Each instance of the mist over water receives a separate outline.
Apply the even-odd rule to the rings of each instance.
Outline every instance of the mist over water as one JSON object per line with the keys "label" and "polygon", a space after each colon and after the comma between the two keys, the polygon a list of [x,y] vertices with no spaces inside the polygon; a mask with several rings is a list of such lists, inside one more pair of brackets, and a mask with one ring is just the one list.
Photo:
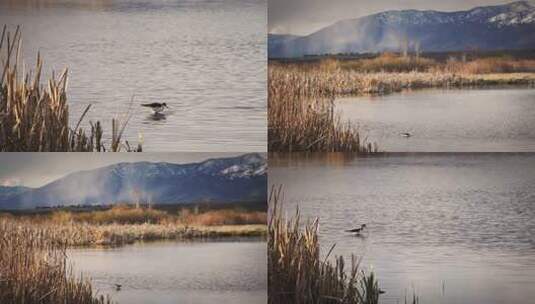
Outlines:
{"label": "mist over water", "polygon": [[[290,216],[298,205],[305,219],[320,217],[320,240],[324,254],[336,243],[333,254],[349,257],[352,253],[362,257],[362,266],[377,273],[381,289],[387,292],[380,297],[384,303],[403,303],[406,294],[411,297],[414,289],[421,302],[494,304],[501,303],[525,303],[534,298],[535,270],[535,177],[535,154],[441,154],[394,155],[387,157],[356,158],[342,154],[319,154],[300,157],[298,155],[270,157],[270,185],[284,185],[284,206]],[[357,226],[365,222],[369,228],[362,239],[343,232]]]}
{"label": "mist over water", "polygon": [[[129,1],[115,0],[87,3],[76,1],[44,2],[40,5],[29,5],[0,2],[0,19],[14,30],[16,25],[22,25],[24,58],[28,68],[33,68],[38,49],[44,59],[44,71],[48,73],[53,69],[58,72],[69,67],[68,99],[70,104],[70,124],[74,126],[88,104],[94,104],[84,122],[100,120],[107,135],[111,137],[111,118],[122,115],[128,111],[133,96],[132,117],[124,134],[131,144],[136,144],[141,133],[146,151],[266,151],[266,0],[168,1]],[[139,103],[165,102],[170,106],[163,116],[154,116]]]}

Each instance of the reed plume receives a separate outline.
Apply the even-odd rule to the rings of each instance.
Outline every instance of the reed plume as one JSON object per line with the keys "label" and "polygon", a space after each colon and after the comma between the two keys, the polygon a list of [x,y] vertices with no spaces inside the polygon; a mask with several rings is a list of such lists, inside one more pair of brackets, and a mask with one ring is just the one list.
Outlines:
{"label": "reed plume", "polygon": [[268,230],[268,295],[270,304],[301,303],[328,304],[333,303],[362,304],[373,304],[378,303],[380,293],[377,281],[373,273],[367,274],[360,270],[359,261],[355,256],[351,256],[351,263],[347,266],[344,257],[336,257],[331,261],[330,256],[334,248],[334,244],[324,257],[321,256],[318,234],[319,220],[301,225],[299,210],[291,219],[284,218],[281,211],[281,189],[272,188],[270,196],[270,216]]}
{"label": "reed plume", "polygon": [[141,151],[141,145],[132,147],[122,139],[123,133],[130,116],[120,123],[117,118],[112,120],[112,139],[110,144],[106,145],[103,141],[103,129],[100,122],[90,123],[91,129],[89,133],[81,128],[82,121],[92,105],[87,106],[74,128],[70,128],[69,121],[69,109],[67,98],[68,69],[64,69],[57,77],[54,72],[43,87],[41,83],[43,60],[38,52],[34,73],[25,71],[22,62],[22,44],[20,27],[16,28],[14,34],[9,33],[4,25],[0,39],[0,59],[2,63],[0,85],[0,152],[64,152]]}

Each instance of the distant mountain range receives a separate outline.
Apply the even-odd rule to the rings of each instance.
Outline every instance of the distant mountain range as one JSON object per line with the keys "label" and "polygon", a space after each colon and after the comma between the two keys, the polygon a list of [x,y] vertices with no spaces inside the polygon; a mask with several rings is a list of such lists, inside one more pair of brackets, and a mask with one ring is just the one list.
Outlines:
{"label": "distant mountain range", "polygon": [[199,163],[183,164],[141,162],[129,163],[120,163],[97,169],[73,173],[38,188],[14,187],[0,186],[0,209],[20,209],[66,205],[94,205],[122,203],[137,203],[172,204],[206,202],[221,203],[266,201],[267,192],[267,163],[265,158],[258,154],[247,154],[238,157],[211,159]]}
{"label": "distant mountain range", "polygon": [[411,10],[393,11],[387,11],[355,19],[343,20],[306,36],[298,36],[269,34],[268,39],[268,53],[270,58],[297,57],[308,55],[347,53],[370,53],[388,51],[399,51],[408,47],[412,49],[418,47],[421,51],[432,52],[476,50],[535,49],[535,5],[527,1],[519,1],[503,5],[478,7],[466,11],[448,12]]}

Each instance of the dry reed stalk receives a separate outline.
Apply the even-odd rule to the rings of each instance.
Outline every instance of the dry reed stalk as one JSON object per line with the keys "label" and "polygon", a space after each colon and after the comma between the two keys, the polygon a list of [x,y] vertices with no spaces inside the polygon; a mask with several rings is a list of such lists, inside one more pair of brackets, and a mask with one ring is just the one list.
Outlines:
{"label": "dry reed stalk", "polygon": [[[18,26],[12,36],[4,25],[0,39],[0,59],[2,63],[0,85],[0,152],[81,152],[108,151],[102,141],[103,130],[99,121],[95,124],[91,123],[91,131],[89,135],[79,126],[91,106],[87,107],[73,130],[69,126],[69,109],[66,92],[67,88],[68,71],[66,68],[57,78],[53,72],[46,86],[41,87],[41,77],[43,61],[38,52],[34,75],[23,70],[21,53],[22,45],[21,32]],[[109,150],[116,152],[123,150],[128,151],[141,151],[140,145],[136,148],[131,148],[128,142],[123,143],[122,138],[128,119],[123,122],[120,128],[116,128],[118,122],[114,119],[112,123],[113,129],[112,142]]]}
{"label": "dry reed stalk", "polygon": [[321,304],[325,303],[370,304],[378,303],[379,297],[379,290],[377,282],[373,273],[367,275],[359,269],[359,262],[353,255],[348,269],[343,257],[336,257],[333,262],[329,258],[334,248],[334,244],[325,257],[321,258],[318,234],[318,219],[311,223],[300,225],[300,215],[298,210],[293,218],[287,219],[281,214],[281,188],[277,189],[273,187],[270,196],[270,216],[268,230],[268,302],[273,304],[308,303]]}
{"label": "dry reed stalk", "polygon": [[72,268],[67,264],[66,244],[50,236],[50,230],[43,230],[21,225],[13,221],[0,219],[0,268],[0,298],[3,303],[48,304],[64,303],[97,304],[111,303],[110,299],[103,296],[97,297],[88,279],[75,277],[72,272]]}
{"label": "dry reed stalk", "polygon": [[317,85],[322,81],[318,78],[324,74],[316,75],[305,72],[301,74],[279,67],[271,67],[269,71],[268,84],[268,149],[272,152],[286,151],[290,152],[299,151],[348,151],[360,153],[371,153],[377,151],[377,146],[365,142],[360,136],[357,128],[349,123],[343,123],[338,115],[334,113],[334,94],[326,86]]}
{"label": "dry reed stalk", "polygon": [[[377,152],[377,146],[362,139],[355,125],[342,122],[339,115],[335,114],[334,100],[339,96],[373,94],[386,94],[410,89],[433,88],[437,87],[450,88],[475,87],[498,85],[514,85],[535,86],[535,73],[519,73],[518,71],[535,71],[535,61],[530,60],[482,59],[457,65],[450,63],[440,64],[424,58],[398,58],[385,56],[374,59],[362,59],[355,61],[346,61],[331,59],[313,63],[270,63],[268,74],[268,148],[270,152],[321,151],[343,151],[363,153]],[[495,70],[503,71],[508,69],[516,73],[489,73]],[[498,67],[488,68],[497,62],[502,62]],[[385,72],[385,70],[400,71],[406,72]]]}
{"label": "dry reed stalk", "polygon": [[159,210],[148,208],[135,208],[127,206],[118,206],[104,211],[79,212],[57,211],[47,214],[19,215],[0,215],[0,220],[4,220],[39,231],[45,231],[50,239],[70,246],[121,245],[141,241],[171,239],[175,240],[188,239],[199,239],[233,237],[253,237],[264,236],[266,232],[266,212],[231,210],[215,210],[194,214],[183,210],[178,214],[172,214]]}

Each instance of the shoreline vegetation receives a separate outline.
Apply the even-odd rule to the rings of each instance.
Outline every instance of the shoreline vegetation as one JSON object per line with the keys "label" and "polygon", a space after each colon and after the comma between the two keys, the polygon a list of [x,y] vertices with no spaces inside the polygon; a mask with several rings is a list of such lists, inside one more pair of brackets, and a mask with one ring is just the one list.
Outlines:
{"label": "shoreline vegetation", "polygon": [[194,208],[184,208],[175,212],[171,212],[150,208],[125,205],[118,205],[108,210],[75,212],[59,210],[44,214],[16,215],[0,213],[0,221],[28,227],[36,231],[44,233],[55,241],[70,247],[111,246],[120,246],[140,241],[173,240],[200,240],[226,238],[255,237],[266,237],[267,212],[235,208],[229,209],[199,211]]}
{"label": "shoreline vegetation", "polygon": [[177,213],[155,209],[121,205],[107,210],[74,212],[61,210],[56,210],[49,212],[11,214],[7,213],[0,214],[0,281],[0,298],[5,302],[34,304],[51,303],[105,304],[112,303],[110,296],[98,295],[92,286],[90,279],[76,274],[68,261],[67,250],[74,247],[87,246],[121,246],[139,241],[178,240],[182,241],[250,237],[265,237],[267,233],[266,221],[267,215],[266,211],[249,210],[234,208],[206,210],[199,211],[195,208],[182,208]]}
{"label": "shoreline vegetation", "polygon": [[414,89],[437,88],[470,88],[490,86],[535,86],[535,59],[517,59],[508,56],[494,57],[455,58],[451,57],[443,61],[431,58],[422,57],[418,54],[407,56],[391,53],[385,53],[372,58],[346,59],[325,58],[307,61],[269,61],[268,90],[269,152],[317,151],[374,153],[378,151],[378,145],[359,136],[358,127],[347,122],[342,122],[339,115],[335,113],[334,101],[337,97],[373,94],[387,94]]}
{"label": "shoreline vegetation", "polygon": [[99,296],[93,288],[89,279],[75,276],[72,266],[67,263],[67,245],[57,242],[51,234],[52,230],[41,230],[29,225],[24,225],[12,220],[0,220],[0,270],[0,299],[6,303],[25,303],[29,304],[56,303],[103,304],[112,303],[109,297]]}
{"label": "shoreline vegetation", "polygon": [[121,118],[112,119],[112,128],[111,141],[105,140],[103,127],[100,121],[90,122],[90,130],[86,132],[81,126],[82,121],[92,105],[87,106],[73,129],[69,123],[69,107],[66,94],[68,78],[68,69],[64,70],[57,78],[54,72],[43,87],[41,83],[43,60],[38,52],[34,71],[26,71],[22,57],[22,34],[18,26],[12,36],[4,24],[0,38],[0,60],[2,64],[0,68],[1,75],[0,82],[0,152],[100,152],[113,151],[142,152],[142,143],[132,147],[129,142],[122,137],[131,115],[130,110]]}
{"label": "shoreline vegetation", "polygon": [[379,302],[380,291],[377,280],[373,272],[366,274],[360,267],[359,260],[353,255],[348,266],[342,256],[334,258],[334,261],[330,261],[330,256],[334,248],[334,244],[326,255],[322,258],[318,235],[319,219],[302,224],[298,209],[294,216],[288,218],[282,215],[281,206],[281,189],[273,188],[270,195],[270,216],[268,228],[268,291],[270,304],[311,303],[321,304],[334,303],[359,304],[373,304]]}

